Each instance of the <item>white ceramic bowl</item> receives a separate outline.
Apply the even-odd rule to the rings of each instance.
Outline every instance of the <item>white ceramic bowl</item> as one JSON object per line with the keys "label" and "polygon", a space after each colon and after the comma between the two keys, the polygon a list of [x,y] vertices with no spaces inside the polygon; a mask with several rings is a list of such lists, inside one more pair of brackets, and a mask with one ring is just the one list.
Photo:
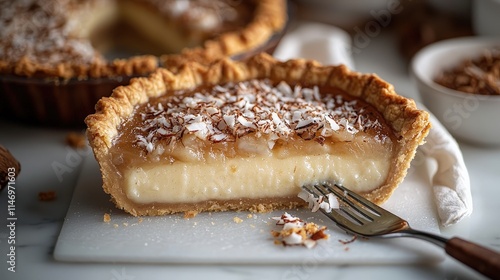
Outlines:
{"label": "white ceramic bowl", "polygon": [[417,86],[424,104],[449,131],[453,135],[457,138],[472,143],[484,145],[500,145],[500,96],[489,96],[466,93],[450,89],[436,83],[432,80],[444,70],[455,66],[465,59],[479,57],[483,50],[500,46],[500,38],[470,37],[462,37],[438,42],[426,47],[414,56],[411,65],[411,75]]}

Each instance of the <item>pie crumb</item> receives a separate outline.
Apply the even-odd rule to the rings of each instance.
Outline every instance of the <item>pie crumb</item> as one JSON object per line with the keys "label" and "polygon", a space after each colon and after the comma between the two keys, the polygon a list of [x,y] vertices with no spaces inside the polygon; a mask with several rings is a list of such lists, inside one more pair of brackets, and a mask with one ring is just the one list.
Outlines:
{"label": "pie crumb", "polygon": [[57,195],[55,191],[48,191],[44,192],[39,192],[38,195],[38,200],[41,201],[52,201],[56,199],[57,197]]}
{"label": "pie crumb", "polygon": [[187,211],[185,212],[184,213],[184,219],[188,219],[196,217],[199,212],[195,211]]}
{"label": "pie crumb", "polygon": [[105,223],[109,223],[111,220],[111,215],[107,213],[105,213],[103,217],[103,220]]}
{"label": "pie crumb", "polygon": [[243,220],[242,219],[238,217],[234,217],[233,220],[234,222],[238,224],[243,222]]}
{"label": "pie crumb", "polygon": [[253,215],[252,214],[248,214],[247,217],[248,219],[249,217],[249,219],[253,217]]}
{"label": "pie crumb", "polygon": [[115,228],[118,228],[120,226],[117,224],[113,224],[114,229]]}

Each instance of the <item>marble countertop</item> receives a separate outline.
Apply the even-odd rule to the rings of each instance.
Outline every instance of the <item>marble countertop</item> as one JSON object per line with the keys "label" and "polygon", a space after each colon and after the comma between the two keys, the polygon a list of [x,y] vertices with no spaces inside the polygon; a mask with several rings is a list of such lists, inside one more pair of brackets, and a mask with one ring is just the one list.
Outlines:
{"label": "marble countertop", "polygon": [[[9,271],[8,257],[9,249],[8,239],[10,232],[8,228],[8,199],[6,190],[0,193],[0,218],[4,224],[0,229],[0,253],[3,257],[0,267],[0,279],[111,279],[115,280],[136,279],[163,279],[171,277],[178,279],[311,279],[318,277],[341,279],[478,279],[482,277],[449,257],[437,265],[373,266],[329,266],[312,263],[304,263],[300,265],[261,266],[251,265],[166,265],[122,263],[67,263],[54,261],[53,250],[65,216],[84,157],[92,156],[89,150],[77,152],[65,145],[64,140],[68,131],[31,127],[0,121],[0,143],[9,149],[22,165],[22,170],[16,181],[15,216],[16,263],[15,272]],[[500,250],[500,222],[497,214],[500,210],[500,189],[497,184],[500,180],[500,148],[488,148],[475,146],[459,142],[470,173],[474,206],[473,215],[456,225],[441,229],[442,234],[449,237],[456,236],[471,240],[496,250]],[[395,39],[388,33],[383,33],[371,39],[368,45],[361,48],[353,56],[356,69],[361,72],[373,72],[393,84],[400,94],[419,100],[416,90],[408,76],[407,66],[397,52]],[[57,199],[49,202],[38,201],[38,193],[51,190],[57,192]]]}

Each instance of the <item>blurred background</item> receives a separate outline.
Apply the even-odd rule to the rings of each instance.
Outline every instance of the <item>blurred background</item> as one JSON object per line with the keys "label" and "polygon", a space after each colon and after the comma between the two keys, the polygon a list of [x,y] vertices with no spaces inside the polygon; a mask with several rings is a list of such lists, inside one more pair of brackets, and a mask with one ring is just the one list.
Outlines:
{"label": "blurred background", "polygon": [[357,40],[361,43],[363,39],[375,36],[383,30],[390,30],[397,33],[399,49],[405,58],[409,59],[421,48],[434,42],[451,38],[474,35],[500,35],[500,0],[429,0],[423,1],[399,0],[353,0],[349,1],[337,0],[292,0],[296,10],[296,15],[299,20],[317,21],[334,25],[343,29],[352,35],[355,45]]}

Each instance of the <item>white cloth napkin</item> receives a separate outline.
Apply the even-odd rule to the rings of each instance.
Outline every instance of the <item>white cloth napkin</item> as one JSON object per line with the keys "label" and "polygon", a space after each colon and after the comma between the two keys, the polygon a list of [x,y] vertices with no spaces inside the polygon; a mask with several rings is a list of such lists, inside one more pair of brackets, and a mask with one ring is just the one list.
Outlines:
{"label": "white cloth napkin", "polygon": [[[435,200],[439,217],[443,226],[453,225],[471,214],[473,208],[469,174],[467,169],[461,152],[457,142],[438,120],[431,114],[432,129],[426,139],[426,143],[420,147],[420,152],[429,159],[435,160],[437,164],[437,170],[431,175]],[[418,105],[423,109],[426,108],[422,105]]]}
{"label": "white cloth napkin", "polygon": [[351,37],[343,30],[329,25],[313,23],[302,23],[294,30],[286,34],[283,38],[273,54],[276,59],[285,60],[295,58],[300,58],[316,60],[323,64],[334,65],[343,64],[354,70],[354,64],[351,55]]}
{"label": "white cloth napkin", "polygon": [[[437,211],[442,225],[447,226],[455,224],[472,213],[472,201],[469,175],[462,154],[456,141],[436,118],[431,115],[432,128],[426,140],[426,144],[422,145],[419,150],[427,159],[436,161],[437,167],[431,178]],[[313,59],[325,65],[333,65],[344,64],[354,70],[354,65],[351,55],[351,37],[343,30],[330,25],[315,23],[300,23],[298,27],[285,35],[274,54],[277,59],[284,60],[295,58]]]}

